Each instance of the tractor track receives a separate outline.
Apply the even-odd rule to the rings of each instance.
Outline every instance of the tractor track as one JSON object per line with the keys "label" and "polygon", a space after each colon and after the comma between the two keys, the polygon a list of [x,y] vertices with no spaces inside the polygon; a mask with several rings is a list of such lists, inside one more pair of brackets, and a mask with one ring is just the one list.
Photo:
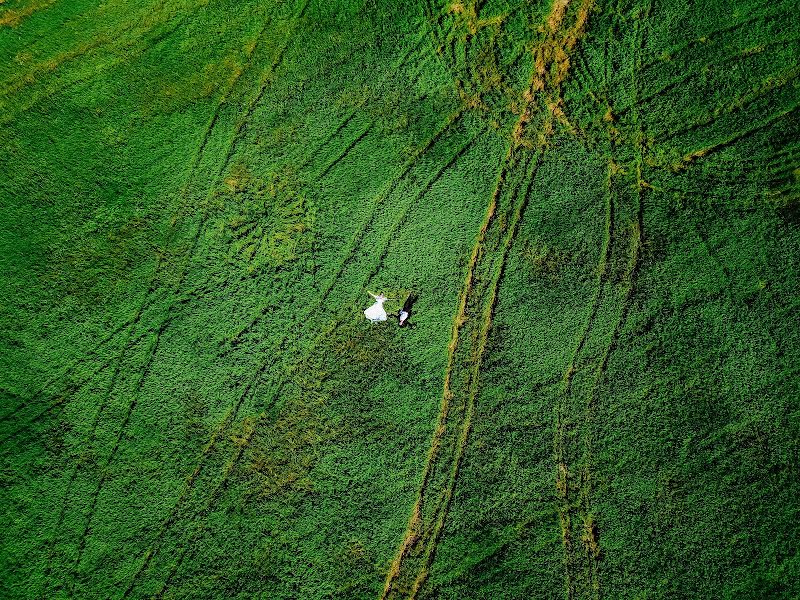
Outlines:
{"label": "tractor track", "polygon": [[[368,233],[373,227],[380,208],[388,197],[413,169],[419,159],[435,145],[443,135],[453,127],[463,116],[465,110],[461,109],[448,117],[445,123],[422,147],[417,150],[405,161],[400,172],[391,179],[388,183],[374,198],[372,204],[372,209],[361,227],[354,236],[345,254],[345,258],[322,292],[321,298],[315,306],[320,307],[324,304],[334,287],[354,258],[356,250],[360,247]],[[234,343],[251,330],[268,314],[269,307],[264,307],[250,322],[233,335]]]}
{"label": "tractor track", "polygon": [[[766,14],[758,14],[737,23],[732,24],[728,26],[708,32],[699,38],[691,40],[679,46],[675,46],[663,50],[659,57],[647,62],[642,62],[641,68],[646,70],[652,67],[663,63],[663,59],[660,56],[666,54],[673,58],[696,48],[706,48],[710,42],[716,37],[737,32],[741,29],[745,28],[760,22],[767,22],[779,19],[785,15],[784,11],[775,11],[777,12]],[[763,6],[772,5],[774,2],[764,2]],[[751,7],[752,10],[757,7]]]}
{"label": "tractor track", "polygon": [[[765,80],[762,85],[743,94],[722,108],[709,111],[693,123],[683,127],[672,129],[666,134],[655,141],[663,143],[688,133],[694,132],[714,123],[721,117],[737,113],[744,110],[757,101],[765,99],[772,92],[786,87],[800,76],[800,67],[793,67],[772,78]],[[767,119],[767,124],[773,122],[774,116]],[[790,112],[799,106],[795,105],[786,112]]]}
{"label": "tractor track", "polygon": [[[153,336],[141,374],[123,420],[119,428],[115,442],[103,468],[101,477],[89,503],[89,509],[85,527],[78,544],[78,552],[73,567],[73,573],[77,573],[81,563],[100,493],[108,476],[108,468],[118,452],[121,440],[137,404],[142,389],[158,350],[162,335],[172,320],[172,312],[179,303],[174,299],[168,306],[162,319]],[[245,130],[245,122],[250,119],[258,103],[263,96],[272,79],[274,72],[280,65],[291,37],[288,32],[285,43],[261,78],[258,91],[236,128],[224,161],[216,174],[215,181],[223,175]],[[206,220],[205,211],[199,221],[193,236],[187,260],[178,281],[174,295],[179,295],[189,271],[191,260],[197,249]],[[210,125],[201,144],[201,149],[205,148],[218,117],[218,110],[212,118]],[[267,28],[266,22],[251,50],[251,56]],[[308,5],[306,0],[294,21],[295,24],[301,19]],[[227,99],[227,94],[217,109],[222,106]],[[202,153],[199,153],[195,163],[198,164]],[[73,577],[73,592],[75,582]]]}
{"label": "tractor track", "polygon": [[[600,399],[600,387],[604,381],[609,358],[615,349],[628,315],[641,256],[643,223],[643,191],[647,187],[642,178],[644,133],[637,114],[634,110],[632,126],[636,130],[633,165],[636,183],[632,186],[619,185],[631,176],[615,169],[620,159],[616,156],[617,144],[609,131],[609,168],[607,186],[606,227],[598,268],[597,290],[593,298],[587,321],[563,378],[563,389],[557,404],[554,455],[559,520],[564,548],[565,594],[567,598],[600,598],[599,562],[601,555],[599,527],[592,509],[592,467],[596,409]],[[637,20],[633,38],[634,64],[631,69],[634,105],[638,106],[638,73],[641,66],[642,33]],[[613,326],[610,331],[596,320],[601,310],[612,313]],[[617,274],[612,266],[619,262],[611,259],[627,253],[628,261],[623,273]],[[604,348],[598,355],[588,347],[589,338]],[[581,387],[574,389],[574,379],[580,377]],[[632,219],[634,223],[626,230],[627,219]],[[631,188],[636,189],[634,194],[624,193]],[[623,240],[627,236],[630,240],[626,245]],[[608,336],[608,343],[601,341]]]}
{"label": "tractor track", "polygon": [[[211,440],[205,447],[193,472],[187,478],[184,485],[184,490],[165,521],[155,539],[145,553],[145,558],[135,574],[133,580],[123,595],[124,599],[131,595],[138,580],[148,569],[152,560],[157,553],[161,540],[173,525],[178,522],[177,516],[188,495],[192,490],[205,460],[215,449],[215,440],[219,439],[235,420],[240,408],[259,383],[260,379],[272,363],[267,361],[258,369],[235,405],[234,409],[212,434]],[[444,168],[440,169],[404,212],[400,219],[405,218],[412,203],[417,202],[424,194],[456,161],[478,138],[473,136],[457,151]],[[233,471],[249,441],[239,448],[227,471],[228,475]],[[220,484],[212,493],[212,497],[207,504],[205,509],[207,513],[219,499]],[[179,560],[171,571],[168,580],[173,579],[182,562],[186,553],[181,553]],[[315,306],[310,308],[306,317],[310,317],[325,301],[321,299]],[[277,346],[285,349],[291,335],[286,335]],[[359,297],[370,281],[365,280],[358,292]],[[385,241],[385,245],[390,245],[394,238],[390,234]],[[430,149],[434,141],[433,139],[425,146],[425,150]],[[439,139],[444,130],[441,130],[434,138]],[[380,256],[385,257],[386,247]],[[452,126],[451,121],[446,127]],[[169,583],[165,583],[165,590]],[[397,223],[393,230],[397,229]]]}
{"label": "tractor track", "polygon": [[[144,560],[135,573],[121,598],[129,598],[141,576],[148,571],[151,563],[158,553],[162,542],[173,526],[179,522],[179,515],[193,490],[195,484],[203,469],[206,460],[216,449],[217,442],[230,428],[235,421],[242,405],[255,394],[259,378],[271,363],[264,364],[250,381],[234,406],[228,412],[220,425],[215,430],[204,448],[192,473],[185,479],[183,491],[160,528],[156,536],[144,554]],[[223,472],[223,476],[212,492],[211,498],[207,501],[203,510],[206,515],[219,497],[219,490],[224,488],[229,477],[238,463],[254,432],[256,427],[265,417],[265,412],[258,417],[252,429],[247,434]],[[272,395],[270,406],[279,397],[282,386],[279,385],[277,390]],[[180,554],[178,566],[187,550],[185,546]],[[175,567],[170,573],[169,580],[174,576]]]}
{"label": "tractor track", "polygon": [[[681,85],[696,78],[700,78],[703,74],[701,69],[691,71],[687,70],[679,76],[670,80],[661,87],[640,96],[639,100],[639,104],[643,104],[659,98],[665,93]],[[718,68],[742,60],[743,54],[747,49],[742,49],[735,53],[707,63],[703,66],[703,69]],[[765,51],[774,46],[799,42],[797,38],[787,40],[783,39],[773,40],[763,45],[761,51]],[[633,107],[626,107],[621,110],[629,110]]]}
{"label": "tractor track", "polygon": [[[220,99],[204,132],[194,158],[186,181],[179,196],[179,205],[171,221],[172,225],[162,245],[166,249],[174,242],[174,237],[177,233],[174,224],[187,207],[189,187],[195,180],[207,146],[217,125],[222,107],[229,101],[231,95],[242,75],[250,65],[257,46],[267,29],[269,22],[265,22],[264,26],[259,31],[248,55],[248,62],[237,78],[233,80]],[[87,357],[79,357],[63,372],[47,381],[23,406],[0,418],[0,422],[4,422],[15,417],[20,410],[26,408],[52,384],[68,376],[81,366],[88,363],[91,357],[95,356],[99,350],[121,333],[138,325],[144,313],[154,303],[153,296],[157,290],[156,283],[164,263],[164,253],[160,253],[144,299],[131,319],[120,325],[110,334],[96,344]],[[3,442],[14,437],[57,408],[64,409],[65,400],[59,400],[36,415],[23,427],[3,438]],[[109,365],[108,361],[88,375],[77,387],[78,390],[93,379],[95,375]],[[200,225],[192,241],[192,249],[189,254],[189,263],[202,231],[203,224]],[[230,158],[230,151],[225,163],[218,173],[217,178],[221,176]],[[152,331],[148,330],[133,340],[134,344]],[[175,295],[179,294],[181,290],[176,290]],[[128,346],[130,348],[130,335]]]}
{"label": "tractor track", "polygon": [[26,102],[16,106],[16,111],[9,111],[0,120],[0,124],[8,123],[16,116],[30,109],[51,96],[91,80],[97,75],[132,58],[132,56],[142,54],[177,31],[193,14],[185,11],[178,19],[168,15],[163,21],[145,28],[137,38],[125,39],[121,30],[114,33],[98,36],[90,42],[82,44],[53,58],[41,62],[32,69],[14,80],[4,82],[0,90],[0,96],[8,96],[16,93],[32,84],[30,81],[34,74],[52,74],[64,65],[76,60],[94,56],[101,50],[109,49],[109,54],[116,53],[117,57],[94,69],[87,75],[46,89]]}
{"label": "tractor track", "polygon": [[[549,35],[532,51],[540,64],[534,68],[525,106],[515,128],[471,256],[453,325],[441,405],[418,493],[404,536],[388,571],[381,600],[402,597],[415,598],[423,591],[447,517],[457,482],[461,461],[469,439],[479,386],[479,374],[508,253],[515,237],[531,191],[543,150],[540,146],[532,155],[526,152],[520,157],[526,125],[540,109],[532,103],[540,96],[560,97],[561,84],[566,77],[568,66],[550,78],[547,74],[547,63],[555,60],[556,48],[572,51],[585,28],[591,2],[585,1],[576,11],[574,25],[565,32],[560,31],[568,5],[555,3],[549,19]],[[512,183],[516,175],[521,175],[521,182]],[[544,116],[544,129],[548,121]]]}
{"label": "tractor track", "polygon": [[[511,244],[518,220],[514,221],[504,238],[501,223],[513,214],[522,212],[514,208],[519,194],[515,187],[511,192],[511,202],[498,209],[509,172],[515,167],[518,159],[509,152],[503,164],[472,254],[459,304],[459,309],[453,324],[442,402],[436,427],[423,472],[420,488],[404,538],[389,570],[381,599],[392,598],[407,594],[412,598],[416,597],[427,576],[452,498],[463,454],[470,431],[477,390],[475,383],[489,330],[497,289],[506,253]],[[493,255],[486,251],[487,235],[491,235],[494,247],[502,249],[499,265],[484,266],[487,256],[490,263]],[[453,373],[464,368],[469,381],[465,384],[466,395],[454,393],[459,377]],[[431,483],[434,478],[445,487],[442,496],[433,491],[432,508],[428,508]],[[466,357],[457,357],[457,351],[463,351],[461,340],[466,337],[472,343]],[[479,290],[477,301],[473,298],[476,282]],[[444,451],[451,450],[452,456],[442,458]],[[530,159],[523,160],[523,174]],[[485,268],[489,269],[488,277],[480,272]],[[473,315],[470,311],[477,307],[479,314]],[[470,331],[463,331],[468,323]]]}
{"label": "tractor track", "polygon": [[[351,241],[346,258],[323,291],[319,306],[323,305],[332,290],[335,283],[343,275],[355,252],[359,248],[378,213],[378,206],[388,197],[411,170],[418,159],[428,151],[466,112],[466,108],[462,107],[449,117],[443,128],[407,159],[399,175],[395,176],[384,189],[377,194],[373,203],[373,209],[364,224]],[[319,145],[308,160],[302,164],[301,169],[307,166],[314,160],[314,156],[348,126],[365,103],[366,99],[358,104],[326,140]],[[439,25],[442,15],[433,19],[434,11],[430,0],[426,0],[424,8],[426,19],[430,25],[430,31],[435,43],[434,52],[437,56],[440,40]],[[267,313],[269,307],[264,307],[254,318],[233,336],[234,342],[239,339],[257,325]],[[392,71],[396,71],[404,65],[413,51],[417,50],[425,36],[420,36],[416,43],[400,59]],[[456,88],[458,79],[449,65],[443,63],[446,69],[453,75]],[[372,128],[374,123],[370,123],[363,135]],[[333,166],[329,165],[324,174]],[[353,149],[348,147],[348,151]]]}
{"label": "tractor track", "polygon": [[11,9],[7,9],[0,14],[0,27],[14,27],[18,26],[20,22],[34,14],[46,10],[55,4],[56,0],[32,0],[27,6]]}

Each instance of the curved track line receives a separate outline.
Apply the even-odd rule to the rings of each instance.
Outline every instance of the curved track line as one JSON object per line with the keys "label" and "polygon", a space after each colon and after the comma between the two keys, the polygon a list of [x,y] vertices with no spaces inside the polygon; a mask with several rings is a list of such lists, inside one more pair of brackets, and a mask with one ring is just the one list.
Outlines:
{"label": "curved track line", "polygon": [[[187,480],[184,491],[168,517],[150,548],[145,554],[145,560],[136,573],[132,582],[122,597],[127,598],[133,590],[140,575],[147,570],[152,559],[157,551],[156,547],[165,533],[174,523],[175,516],[181,504],[193,485],[194,481],[202,466],[202,462],[213,447],[213,441],[201,455],[200,462],[193,473]],[[425,187],[406,208],[392,231],[396,231],[399,223],[405,219],[411,206],[421,198],[424,194],[456,161],[478,138],[473,137],[449,160],[445,167],[441,168]],[[234,416],[227,420],[213,433],[214,438],[219,436],[223,430],[231,424],[243,401],[244,395],[238,401]],[[256,373],[254,377],[248,385],[248,388],[255,385],[266,370],[270,363],[265,363]],[[183,560],[183,554],[172,570],[162,591],[167,587]],[[417,158],[430,148],[443,132],[444,128],[434,136]],[[309,316],[322,305],[322,300],[317,305],[309,310]],[[358,295],[362,294],[369,280],[365,280]],[[389,235],[386,242],[387,247],[391,244],[393,237]],[[279,345],[284,345],[289,338],[285,336]],[[216,500],[212,499],[207,506],[208,510]],[[385,247],[381,256],[385,257],[387,249]],[[453,122],[449,121],[445,129],[451,126]],[[334,327],[334,330],[342,323],[338,322]],[[235,465],[235,460],[231,465]]]}
{"label": "curved track line", "polygon": [[438,514],[430,543],[428,545],[422,568],[414,581],[410,597],[415,599],[427,579],[451,504],[463,457],[465,453],[475,411],[477,396],[479,390],[478,379],[482,364],[496,306],[499,287],[503,279],[508,254],[518,231],[522,216],[526,209],[541,156],[538,152],[532,171],[529,175],[529,182],[520,202],[516,206],[510,231],[506,238],[496,273],[490,287],[491,292],[484,311],[479,346],[473,359],[474,366],[469,381],[470,391],[465,416],[457,446],[457,453],[453,461],[452,469],[441,508]]}
{"label": "curved track line", "polygon": [[481,136],[482,132],[465,142],[446,164],[444,164],[412,200],[406,206],[397,221],[387,235],[384,247],[370,273],[365,279],[362,290],[368,286],[371,280],[380,270],[389,252],[393,241],[396,239],[397,233],[406,223],[409,217],[412,213],[412,210],[433,186],[470,148]]}
{"label": "curved track line", "polygon": [[[32,70],[12,80],[7,81],[0,91],[0,97],[15,94],[29,85],[29,78],[35,73],[50,74],[58,68],[79,58],[84,59],[95,55],[98,51],[107,47],[116,52],[118,58],[111,60],[106,64],[95,67],[91,73],[60,85],[51,86],[25,103],[17,106],[16,112],[9,111],[0,120],[0,124],[8,123],[16,116],[30,109],[54,94],[60,93],[90,80],[97,75],[129,59],[132,51],[137,50],[141,53],[165,39],[180,28],[193,13],[183,12],[180,17],[173,21],[170,17],[159,23],[144,29],[137,37],[123,41],[119,40],[123,30],[107,35],[99,36],[50,60],[42,61]],[[60,59],[53,65],[55,58]]]}
{"label": "curved track line", "polygon": [[[600,598],[599,561],[601,551],[598,536],[598,527],[592,512],[592,492],[593,420],[599,398],[599,387],[604,379],[609,357],[615,347],[629,310],[635,276],[639,267],[643,218],[642,192],[646,186],[642,179],[643,148],[644,140],[637,109],[633,109],[633,127],[637,130],[635,156],[636,193],[633,200],[635,219],[629,252],[629,263],[622,280],[625,284],[621,294],[621,306],[608,343],[594,370],[590,389],[582,408],[574,407],[582,413],[582,418],[570,420],[566,414],[571,396],[571,386],[578,362],[587,339],[591,336],[603,336],[603,331],[594,332],[596,315],[601,304],[613,303],[617,295],[614,289],[616,284],[609,280],[611,275],[609,264],[612,253],[616,254],[614,213],[616,209],[611,181],[614,177],[614,140],[609,133],[609,141],[612,152],[609,161],[607,220],[605,248],[601,260],[601,275],[598,280],[598,290],[593,301],[590,317],[564,378],[564,390],[560,396],[554,451],[556,466],[556,487],[559,504],[558,510],[565,553],[565,590],[567,598],[588,596]],[[639,105],[637,75],[640,71],[642,34],[637,20],[633,37],[634,66],[631,71],[635,108]],[[584,433],[578,443],[582,449],[566,446],[567,428],[572,433],[582,429]],[[581,522],[583,532],[579,539],[584,551],[578,552],[573,530]]]}
{"label": "curved track line", "polygon": [[356,146],[359,143],[369,134],[375,123],[370,123],[352,142],[348,144],[342,152],[322,170],[318,177],[321,179],[327,176],[330,171],[340,162],[347,157],[347,156]]}
{"label": "curved track line", "polygon": [[[150,545],[144,555],[144,560],[134,575],[129,586],[123,594],[122,598],[127,598],[132,592],[140,576],[147,571],[152,560],[158,552],[162,540],[166,534],[177,521],[177,516],[184,503],[194,488],[194,485],[204,466],[206,458],[215,450],[217,442],[223,434],[227,432],[238,416],[240,410],[246,401],[252,398],[259,383],[260,378],[275,361],[266,361],[256,372],[245,387],[242,393],[226,415],[221,423],[213,432],[209,440],[201,452],[194,470],[186,478],[184,482],[184,489]],[[274,351],[268,354],[274,358],[279,353]],[[275,350],[283,347],[277,344]],[[275,393],[273,399],[277,397],[279,393]]]}
{"label": "curved track line", "polygon": [[[685,127],[673,129],[656,141],[662,143],[680,136],[697,130],[714,123],[721,117],[736,113],[745,109],[755,102],[767,97],[771,92],[788,86],[800,76],[800,65],[790,68],[774,77],[768,78],[757,88],[748,90],[725,107],[708,112],[699,119]],[[799,105],[795,105],[791,110],[795,109]]]}
{"label": "curved track line", "polygon": [[[367,102],[368,98],[365,95],[358,103],[340,123],[333,132],[312,151],[307,159],[299,166],[300,171],[311,164],[322,149],[341,134],[358,114]],[[378,81],[375,87],[379,88],[401,69],[403,68],[413,53],[419,50],[425,37],[424,33],[414,42],[391,68],[386,70],[385,76]]]}
{"label": "curved track line", "polygon": [[[753,16],[742,21],[707,33],[697,39],[692,40],[682,45],[666,49],[661,51],[660,55],[667,54],[673,57],[679,54],[700,46],[705,47],[708,42],[709,37],[722,35],[736,31],[762,21],[768,21],[778,19],[785,16],[785,11],[778,11],[769,15],[759,14],[756,7],[750,7]],[[659,57],[657,59],[642,63],[641,69],[647,69],[664,62]],[[772,5],[775,2],[765,2],[762,6]]]}
{"label": "curved track line", "polygon": [[[221,109],[229,100],[230,96],[244,73],[251,65],[253,54],[269,23],[265,22],[255,39],[247,56],[248,62],[222,95],[205,130],[195,155],[187,178],[179,195],[179,205],[170,221],[173,226],[169,228],[161,247],[167,247],[172,243],[177,231],[174,225],[178,220],[179,215],[186,209],[188,198],[188,189],[195,179],[207,145],[217,124]],[[89,357],[96,355],[98,350],[126,329],[135,327],[140,321],[144,312],[153,302],[152,296],[157,290],[155,283],[164,262],[164,254],[160,252],[145,296],[133,317],[118,327],[91,350]],[[88,357],[80,357],[76,360],[60,374],[50,378],[24,405],[17,408],[11,413],[0,418],[0,423],[12,418],[22,409],[29,405],[51,385],[57,381],[71,374],[77,367],[88,362]],[[32,421],[38,420],[55,408],[63,408],[64,402],[60,400],[35,416]],[[109,365],[106,363],[94,371],[79,385],[78,389],[90,381],[96,373]],[[19,432],[15,432],[6,437],[4,441],[15,436]],[[29,424],[17,431],[26,430]],[[226,165],[220,171],[220,176]]]}
{"label": "curved track line", "polygon": [[[237,403],[233,415],[226,419],[223,423],[212,435],[212,440],[201,455],[200,462],[193,473],[187,479],[183,493],[174,507],[151,546],[145,554],[145,560],[134,576],[134,580],[124,594],[123,598],[127,598],[132,591],[139,576],[148,569],[150,562],[158,550],[153,547],[159,545],[160,539],[174,523],[174,518],[181,504],[192,487],[194,482],[202,467],[202,462],[213,448],[213,440],[218,438],[224,430],[228,428],[233,421],[248,392],[257,384],[259,379],[267,370],[271,363],[265,362],[257,371]],[[453,165],[456,161],[477,138],[472,138],[448,161],[447,166],[441,169],[427,185],[425,190],[429,189],[441,176],[447,169]],[[308,317],[323,304],[320,302],[308,311]],[[357,295],[362,294],[369,281],[365,281]],[[283,347],[288,340],[288,336],[282,339],[279,345]],[[393,238],[390,234],[387,238],[387,244],[390,244]],[[416,202],[423,196],[424,191],[416,196]],[[413,201],[400,218],[404,218]],[[333,329],[337,327],[342,323],[338,323]]]}
{"label": "curved track line", "polygon": [[[167,308],[165,316],[155,335],[154,340],[149,349],[146,361],[132,398],[120,428],[114,445],[103,469],[103,474],[93,495],[85,528],[80,540],[78,554],[72,570],[77,571],[82,559],[98,499],[108,474],[108,467],[116,455],[120,442],[138,402],[140,393],[158,349],[162,335],[168,325],[177,302],[173,301]],[[222,176],[232,157],[245,129],[246,121],[250,119],[258,103],[263,96],[271,81],[275,71],[282,61],[287,46],[290,40],[292,27],[286,37],[286,42],[262,77],[258,91],[236,128],[224,160],[217,174],[216,179]],[[182,288],[189,269],[189,265],[198,245],[200,236],[205,224],[205,213],[198,224],[189,254],[189,258],[176,286],[178,292]],[[302,18],[308,5],[308,0],[306,0],[294,22],[294,26]],[[259,35],[259,39],[267,29],[266,22]],[[251,56],[255,49],[256,43],[251,51]],[[211,121],[216,124],[216,117]],[[72,589],[74,592],[74,580]]]}
{"label": "curved track line", "polygon": [[[442,128],[428,140],[424,146],[413,153],[405,162],[401,171],[391,179],[388,183],[373,199],[371,212],[351,241],[345,259],[338,267],[336,272],[329,281],[322,293],[320,300],[314,306],[318,308],[324,304],[335,285],[346,269],[352,262],[355,252],[360,246],[374,222],[379,213],[379,207],[413,168],[418,160],[435,145],[444,133],[452,127],[464,114],[465,110],[461,109],[448,118]],[[234,344],[245,334],[252,330],[268,313],[270,307],[263,307],[253,319],[235,334],[232,338]]]}
{"label": "curved track line", "polygon": [[[498,286],[504,272],[506,257],[525,208],[541,155],[541,148],[536,154],[534,168],[521,201],[514,201],[519,194],[513,188],[510,200],[504,201],[503,189],[507,186],[506,180],[518,165],[517,147],[524,148],[524,130],[534,111],[533,100],[550,85],[552,93],[558,94],[569,67],[562,69],[550,84],[544,81],[547,62],[554,59],[552,48],[558,46],[571,51],[585,28],[590,2],[584,2],[578,10],[574,26],[561,39],[556,37],[567,5],[555,3],[549,20],[550,33],[534,52],[545,64],[534,69],[527,98],[527,105],[519,119],[472,253],[453,326],[439,417],[423,472],[422,481],[403,539],[387,574],[381,600],[406,594],[415,599],[425,583],[447,515],[455,487],[460,465],[470,432],[478,389],[477,381],[496,302]],[[433,509],[427,508],[427,497],[437,468],[447,467],[450,460],[442,494],[433,498]],[[443,459],[446,465],[438,465],[444,443],[453,444],[452,457]],[[444,440],[453,427],[447,424],[455,418],[456,439]],[[493,248],[500,251],[496,259],[487,246],[490,240]],[[471,333],[463,338],[461,331],[466,326]],[[454,377],[455,370],[464,371],[463,377]]]}
{"label": "curved track line", "polygon": [[[660,88],[639,97],[638,102],[641,104],[646,103],[659,97],[666,92],[673,89],[683,83],[703,76],[702,70],[688,71],[683,72],[680,76],[674,78]],[[712,61],[703,65],[703,69],[710,67],[719,67],[742,60],[743,56],[741,51],[734,54]],[[764,49],[777,45],[784,45],[787,43],[796,43],[798,39],[790,40],[775,40],[763,45]],[[619,108],[618,114],[631,110],[631,106]]]}

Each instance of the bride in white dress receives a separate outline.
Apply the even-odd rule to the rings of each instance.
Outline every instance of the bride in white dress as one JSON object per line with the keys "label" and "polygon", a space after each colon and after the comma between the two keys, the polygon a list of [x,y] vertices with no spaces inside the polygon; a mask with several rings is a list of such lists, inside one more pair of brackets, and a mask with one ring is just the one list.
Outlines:
{"label": "bride in white dress", "polygon": [[387,320],[387,314],[383,306],[384,302],[389,299],[382,294],[376,295],[370,292],[366,292],[375,299],[375,303],[364,311],[365,317],[372,323],[383,322]]}

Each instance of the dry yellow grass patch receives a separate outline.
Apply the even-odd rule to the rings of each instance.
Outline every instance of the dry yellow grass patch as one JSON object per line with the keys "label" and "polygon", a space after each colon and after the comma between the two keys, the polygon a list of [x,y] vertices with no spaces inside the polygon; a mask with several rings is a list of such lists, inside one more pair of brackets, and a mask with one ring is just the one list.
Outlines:
{"label": "dry yellow grass patch", "polygon": [[23,19],[40,10],[46,8],[55,3],[55,0],[34,0],[26,6],[15,9],[9,9],[0,16],[0,27],[4,26],[9,27],[17,27]]}

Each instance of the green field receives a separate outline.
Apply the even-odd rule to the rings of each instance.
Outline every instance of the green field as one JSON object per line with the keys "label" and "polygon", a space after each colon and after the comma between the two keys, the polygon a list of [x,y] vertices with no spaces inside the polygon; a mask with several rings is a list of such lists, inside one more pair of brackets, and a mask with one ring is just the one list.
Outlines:
{"label": "green field", "polygon": [[[332,0],[0,0],[0,527],[0,598],[519,599],[800,598],[800,17],[790,0]],[[409,328],[366,322],[367,290],[387,294],[390,313],[412,292],[418,295]]]}

